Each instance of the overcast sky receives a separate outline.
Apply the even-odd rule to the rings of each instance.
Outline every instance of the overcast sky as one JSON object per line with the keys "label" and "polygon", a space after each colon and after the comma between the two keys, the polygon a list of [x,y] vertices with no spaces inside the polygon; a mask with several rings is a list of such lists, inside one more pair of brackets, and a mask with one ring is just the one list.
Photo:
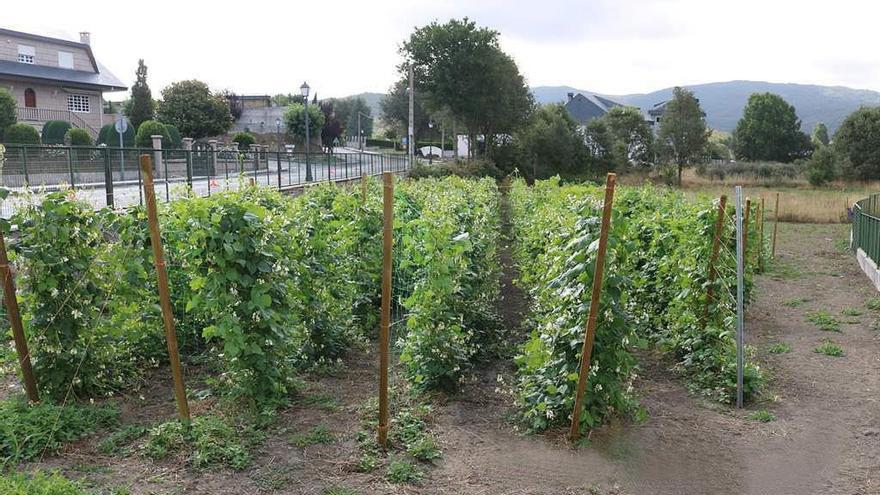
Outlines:
{"label": "overcast sky", "polygon": [[156,0],[147,2],[97,1],[75,4],[67,0],[43,0],[4,10],[1,26],[35,33],[76,37],[79,31],[90,31],[96,57],[129,86],[133,81],[138,57],[146,60],[154,96],[171,81],[198,78],[216,89],[228,89],[244,94],[294,93],[305,79],[321,97],[340,96],[367,91],[384,92],[398,76],[395,67],[399,62],[398,45],[418,25],[466,16],[501,32],[501,47],[513,56],[530,85],[568,85],[607,94],[646,92],[670,86],[741,79],[837,85],[880,90],[880,44],[877,40],[880,3],[873,0],[588,0],[549,0],[522,2],[496,0],[437,0],[433,1],[345,0],[315,2],[250,0],[205,2]]}

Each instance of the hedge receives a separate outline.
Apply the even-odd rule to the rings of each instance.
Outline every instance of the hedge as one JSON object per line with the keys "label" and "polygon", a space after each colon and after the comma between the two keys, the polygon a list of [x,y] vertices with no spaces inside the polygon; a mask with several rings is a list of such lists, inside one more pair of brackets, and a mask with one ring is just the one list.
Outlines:
{"label": "hedge", "polygon": [[163,144],[163,147],[168,148],[178,149],[182,148],[182,137],[180,132],[177,127],[172,125],[166,124],[170,139],[168,144]]}
{"label": "hedge", "polygon": [[161,135],[162,137],[163,148],[167,148],[169,143],[171,143],[171,137],[169,132],[167,126],[155,120],[148,120],[141,123],[137,130],[135,143],[138,147],[151,148],[152,146],[152,135]]}
{"label": "hedge", "polygon": [[40,135],[34,127],[26,124],[14,124],[6,128],[4,135],[4,142],[10,144],[20,144],[37,145],[41,144]]}
{"label": "hedge", "polygon": [[94,144],[90,134],[86,130],[79,128],[73,128],[68,130],[63,141],[70,146],[93,146]]}
{"label": "hedge", "polygon": [[71,123],[61,120],[49,120],[43,125],[42,132],[42,143],[49,145],[59,145],[65,143],[65,135],[72,127]]}
{"label": "hedge", "polygon": [[[98,136],[97,143],[105,145],[109,147],[119,147],[119,134],[115,128],[115,124],[107,124],[101,128]],[[134,147],[135,143],[135,130],[133,126],[129,125],[126,131],[123,135],[123,147]]]}
{"label": "hedge", "polygon": [[233,136],[232,141],[238,143],[239,150],[248,150],[251,145],[256,144],[256,140],[254,136],[247,132],[239,132]]}

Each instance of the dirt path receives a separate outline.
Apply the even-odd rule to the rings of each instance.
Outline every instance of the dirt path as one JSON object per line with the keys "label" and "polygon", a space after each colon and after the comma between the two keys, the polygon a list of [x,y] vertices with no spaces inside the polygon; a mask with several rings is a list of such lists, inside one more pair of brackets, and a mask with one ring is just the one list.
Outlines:
{"label": "dirt path", "polygon": [[[589,446],[574,451],[564,442],[561,431],[530,437],[514,430],[512,399],[503,392],[514,371],[508,358],[483,367],[458,395],[436,405],[435,428],[444,455],[418,485],[394,485],[384,480],[381,470],[367,475],[351,468],[357,457],[358,408],[375,392],[375,355],[354,352],[334,376],[310,377],[310,394],[333,396],[333,404],[296,405],[282,412],[253,467],[243,472],[198,472],[168,463],[155,463],[139,458],[116,458],[94,454],[95,439],[77,444],[41,465],[61,468],[72,477],[85,477],[101,487],[129,486],[132,494],[253,494],[276,493],[307,494],[748,494],[880,494],[880,335],[873,325],[880,313],[865,308],[865,300],[879,296],[840,244],[847,231],[845,226],[782,225],[779,232],[778,261],[771,272],[756,279],[755,297],[747,316],[747,342],[756,347],[759,361],[770,376],[767,400],[739,412],[691,398],[682,382],[670,376],[666,365],[651,353],[643,356],[637,388],[650,417],[643,423],[620,422],[594,431]],[[500,252],[505,269],[501,313],[514,341],[522,338],[519,324],[526,297],[511,284],[516,275],[506,248]],[[328,426],[337,441],[299,449],[291,446],[290,435],[318,425]],[[823,310],[842,321],[841,332],[824,332],[806,320],[808,315]],[[846,355],[835,359],[812,351],[828,337],[845,349]],[[767,409],[778,417],[764,424],[747,418],[756,409]],[[770,355],[768,346],[779,343],[789,344],[790,352]],[[330,487],[348,487],[351,491],[329,492]]]}

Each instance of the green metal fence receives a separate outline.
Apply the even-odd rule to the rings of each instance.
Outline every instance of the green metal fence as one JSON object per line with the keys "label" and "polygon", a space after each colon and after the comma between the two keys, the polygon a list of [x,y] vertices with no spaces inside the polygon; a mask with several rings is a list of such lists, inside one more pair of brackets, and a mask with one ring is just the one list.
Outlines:
{"label": "green metal fence", "polygon": [[860,200],[853,205],[852,216],[852,250],[856,251],[861,248],[869,258],[879,265],[880,257],[880,194],[874,194],[867,198]]}

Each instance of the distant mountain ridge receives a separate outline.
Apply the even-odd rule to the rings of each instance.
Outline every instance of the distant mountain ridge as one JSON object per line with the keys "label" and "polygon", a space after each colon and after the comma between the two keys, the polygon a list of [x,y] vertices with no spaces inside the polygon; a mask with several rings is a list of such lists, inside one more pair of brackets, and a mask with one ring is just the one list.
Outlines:
{"label": "distant mountain ridge", "polygon": [[[829,86],[751,81],[731,81],[684,86],[694,92],[707,116],[709,127],[727,132],[734,130],[749,96],[754,93],[769,92],[777,94],[795,107],[804,132],[810,133],[815,123],[824,122],[833,133],[848,114],[862,106],[880,106],[880,92],[855,89],[839,86]],[[539,86],[531,88],[536,101],[543,104],[565,101],[568,92],[598,94],[619,102],[639,107],[644,111],[656,104],[672,97],[673,87],[643,94],[617,95],[607,95],[565,86]]]}

